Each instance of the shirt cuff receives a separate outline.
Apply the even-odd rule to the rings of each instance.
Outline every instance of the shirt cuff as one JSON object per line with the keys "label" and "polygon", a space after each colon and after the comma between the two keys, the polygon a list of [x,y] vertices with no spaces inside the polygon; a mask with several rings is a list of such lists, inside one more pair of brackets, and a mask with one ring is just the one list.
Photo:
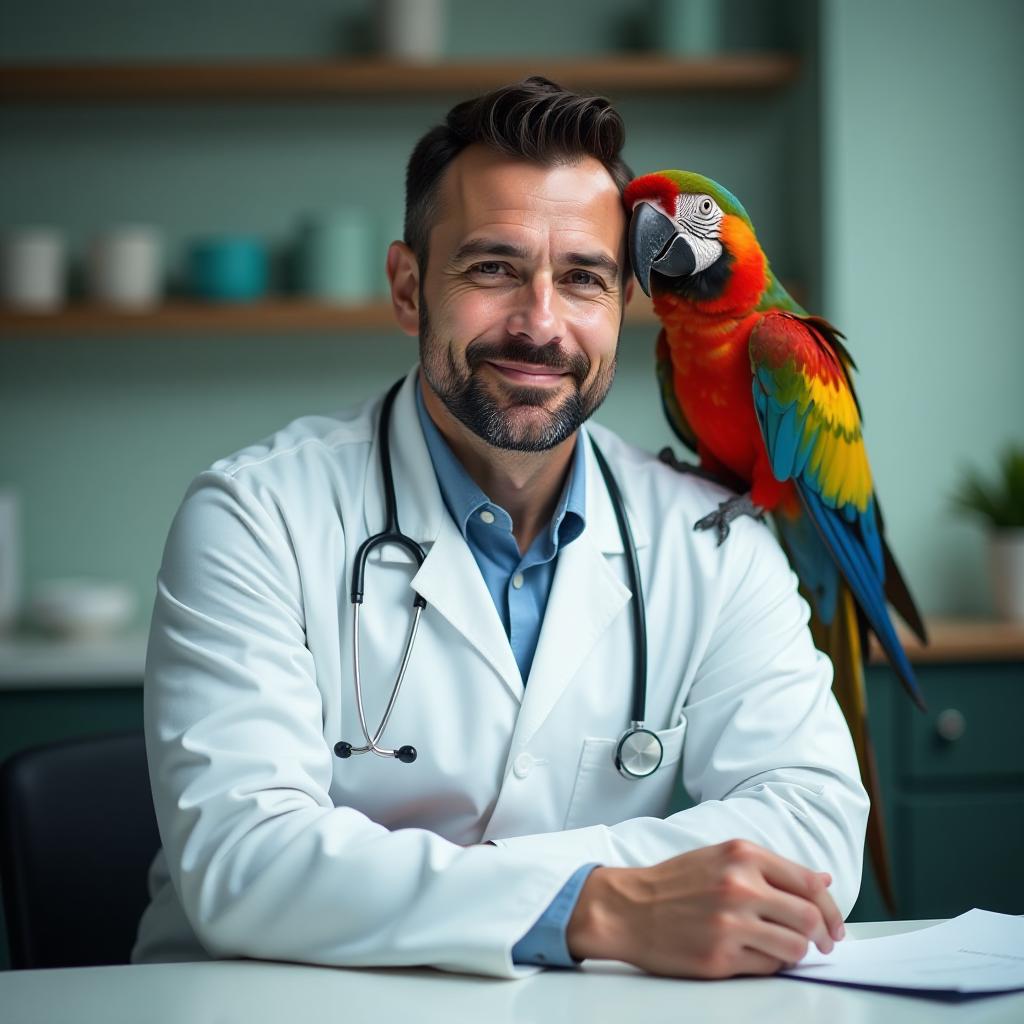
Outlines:
{"label": "shirt cuff", "polygon": [[540,917],[529,930],[512,948],[512,961],[517,964],[530,964],[547,967],[552,966],[573,967],[582,962],[571,955],[566,942],[567,927],[585,882],[591,871],[600,865],[595,862],[581,867],[574,872]]}

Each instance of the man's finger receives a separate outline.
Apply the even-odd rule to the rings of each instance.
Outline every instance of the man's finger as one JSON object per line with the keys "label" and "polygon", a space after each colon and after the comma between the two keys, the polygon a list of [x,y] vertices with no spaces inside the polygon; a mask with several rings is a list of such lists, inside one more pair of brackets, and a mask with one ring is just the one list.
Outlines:
{"label": "man's finger", "polygon": [[759,950],[745,947],[737,956],[734,974],[739,975],[763,975],[774,974],[786,964],[783,960],[766,954]]}
{"label": "man's finger", "polygon": [[833,946],[833,940],[821,910],[816,903],[775,888],[770,893],[756,908],[759,916],[762,920],[772,922],[815,943],[822,952],[830,952]]}
{"label": "man's finger", "polygon": [[770,884],[779,889],[812,902],[818,907],[830,937],[837,941],[842,937],[843,929],[842,916],[819,874],[768,851],[764,851],[763,875]]}
{"label": "man's finger", "polygon": [[805,956],[808,948],[808,937],[798,930],[794,929],[765,920],[755,920],[744,929],[743,943],[745,948],[755,950],[780,962],[791,963],[797,962]]}

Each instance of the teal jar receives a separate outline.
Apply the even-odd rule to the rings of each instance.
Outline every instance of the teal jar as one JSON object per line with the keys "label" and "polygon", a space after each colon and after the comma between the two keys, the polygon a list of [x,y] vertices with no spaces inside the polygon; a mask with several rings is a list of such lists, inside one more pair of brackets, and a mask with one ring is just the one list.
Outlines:
{"label": "teal jar", "polygon": [[696,57],[712,55],[722,50],[723,18],[721,0],[651,0],[649,11],[649,20],[652,48],[668,55]]}
{"label": "teal jar", "polygon": [[304,295],[341,304],[356,304],[366,302],[380,292],[380,269],[385,259],[385,252],[380,250],[374,222],[362,208],[339,208],[328,213],[307,217],[300,226],[297,257],[298,287]]}
{"label": "teal jar", "polygon": [[257,238],[241,236],[215,236],[194,241],[188,251],[188,277],[192,294],[211,301],[243,302],[265,297],[268,283],[268,256],[265,244]]}

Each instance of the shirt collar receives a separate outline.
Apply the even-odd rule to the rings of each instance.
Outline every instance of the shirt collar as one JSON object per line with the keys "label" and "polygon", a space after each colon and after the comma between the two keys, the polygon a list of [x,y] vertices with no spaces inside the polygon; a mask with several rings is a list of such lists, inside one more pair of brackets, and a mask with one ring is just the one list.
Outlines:
{"label": "shirt collar", "polygon": [[[417,410],[423,434],[434,468],[444,502],[463,535],[467,537],[468,525],[472,515],[485,507],[499,510],[507,516],[507,512],[488,498],[471,477],[453,452],[426,409],[422,394],[422,382],[417,378],[414,389]],[[560,545],[568,544],[582,533],[585,523],[586,495],[586,466],[584,446],[587,435],[582,424],[578,431],[569,475],[550,524],[549,538],[556,551]]]}

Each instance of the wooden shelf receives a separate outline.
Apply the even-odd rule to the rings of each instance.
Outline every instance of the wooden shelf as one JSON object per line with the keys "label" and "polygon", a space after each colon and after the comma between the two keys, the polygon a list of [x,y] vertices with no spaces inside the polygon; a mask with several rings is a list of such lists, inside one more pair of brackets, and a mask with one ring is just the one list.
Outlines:
{"label": "wooden shelf", "polygon": [[[1024,623],[1001,622],[992,620],[961,620],[936,618],[925,621],[931,642],[926,646],[922,645],[899,624],[897,631],[911,662],[918,663],[997,661],[1024,661]],[[869,658],[872,664],[885,664],[886,659],[873,636]]]}
{"label": "wooden shelf", "polygon": [[[246,303],[210,303],[184,299],[173,299],[152,310],[133,312],[87,303],[75,303],[53,313],[33,313],[0,308],[0,338],[98,334],[137,335],[156,333],[235,333],[239,334],[353,332],[358,331],[399,333],[390,301],[381,300],[361,305],[345,306],[297,298],[275,298]],[[626,325],[654,325],[658,322],[647,297],[637,292],[627,312]]]}
{"label": "wooden shelf", "polygon": [[679,60],[654,53],[578,59],[535,59],[527,58],[417,64],[374,59],[358,59],[315,62],[209,62],[46,65],[28,64],[0,66],[0,103],[191,100],[196,99],[252,100],[351,97],[401,97],[445,93],[469,93],[494,88],[539,72],[568,87],[623,94],[628,92],[747,91],[780,88],[796,78],[800,60],[785,53],[727,53],[709,58]]}

